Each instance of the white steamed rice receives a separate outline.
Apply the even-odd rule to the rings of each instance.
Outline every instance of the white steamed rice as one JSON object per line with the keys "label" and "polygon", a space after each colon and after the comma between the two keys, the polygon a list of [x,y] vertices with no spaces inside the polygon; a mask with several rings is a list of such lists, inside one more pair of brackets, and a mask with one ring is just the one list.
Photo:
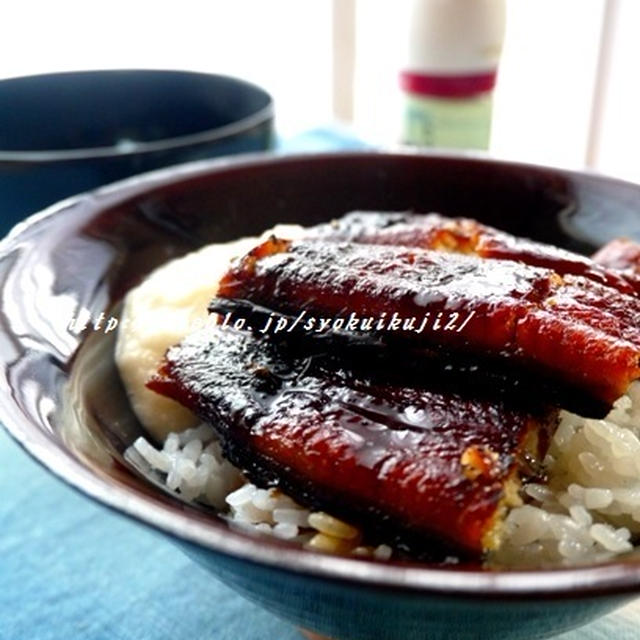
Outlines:
{"label": "white steamed rice", "polygon": [[326,513],[309,511],[277,489],[262,489],[248,482],[236,468],[223,458],[215,432],[209,425],[202,424],[197,427],[178,433],[171,433],[166,437],[162,449],[157,449],[145,438],[139,437],[125,453],[125,459],[155,482],[159,483],[185,500],[198,502],[212,506],[221,511],[232,526],[298,543],[310,549],[334,553],[351,553],[357,556],[386,560],[392,556],[392,549],[388,545],[368,546],[361,544],[361,531]]}
{"label": "white steamed rice", "polygon": [[567,412],[562,412],[560,423],[552,441],[545,463],[548,481],[545,485],[532,483],[523,488],[527,504],[511,510],[505,522],[505,535],[503,543],[492,559],[496,564],[526,566],[570,565],[604,561],[633,550],[633,538],[640,536],[640,383],[634,383],[627,394],[618,400],[607,417],[603,420],[585,419]]}
{"label": "white steamed rice", "polygon": [[[633,538],[640,535],[640,383],[635,383],[604,420],[585,419],[564,411],[544,463],[549,481],[545,484],[529,483],[523,490],[525,505],[512,509],[506,519],[502,546],[488,559],[491,564],[501,566],[557,566],[604,561],[633,549]],[[387,559],[393,555],[388,545],[363,546],[361,533],[355,528],[327,514],[309,511],[276,489],[261,489],[250,483],[223,456],[213,428],[203,424],[193,429],[168,435],[160,451],[142,437],[124,454],[131,463],[186,500],[202,502],[222,511],[233,526],[292,541],[315,550]]]}

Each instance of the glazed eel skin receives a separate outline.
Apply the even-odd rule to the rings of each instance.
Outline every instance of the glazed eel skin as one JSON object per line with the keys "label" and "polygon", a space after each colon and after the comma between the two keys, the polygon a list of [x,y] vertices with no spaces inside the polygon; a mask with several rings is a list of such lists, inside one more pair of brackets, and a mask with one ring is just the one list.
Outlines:
{"label": "glazed eel skin", "polygon": [[640,298],[581,275],[561,274],[547,267],[534,266],[513,260],[495,259],[411,247],[314,240],[289,241],[271,237],[233,265],[220,282],[217,296],[210,305],[210,311],[248,315],[273,313],[287,317],[291,327],[295,318],[301,318],[300,328],[307,326],[301,320],[341,317],[346,325],[351,313],[359,317],[408,319],[465,318],[448,331],[444,323],[435,330],[415,331],[401,323],[392,330],[356,332],[350,337],[381,341],[386,347],[419,349],[444,357],[478,357],[513,367],[514,375],[533,372],[542,380],[558,382],[560,387],[574,390],[567,398],[584,397],[583,406],[561,404],[590,417],[602,417],[614,402],[640,374]]}
{"label": "glazed eel skin", "polygon": [[[633,280],[566,251],[512,237],[470,220],[400,214],[352,214],[339,222],[312,229],[306,242],[269,239],[232,267],[223,280],[210,310],[263,317],[275,311],[293,318],[303,310],[311,314],[410,314],[473,311],[477,320],[455,336],[443,331],[421,336],[402,331],[389,335],[366,335],[362,345],[393,347],[366,351],[358,341],[338,343],[340,356],[332,341],[315,343],[288,333],[284,340],[221,328],[197,333],[170,350],[149,387],[182,403],[218,430],[226,456],[260,486],[279,486],[306,506],[331,512],[437,561],[447,556],[476,557],[499,544],[500,526],[506,507],[516,503],[519,480],[535,475],[557,421],[558,410],[546,404],[551,401],[584,413],[602,414],[638,375],[638,305],[630,287]],[[575,393],[555,398],[544,391],[548,377],[553,384],[546,391],[558,390],[558,379]],[[509,366],[515,362],[521,366],[516,376]]]}
{"label": "glazed eel skin", "polygon": [[310,508],[325,510],[364,527],[368,534],[406,547],[426,559],[442,562],[445,558],[475,558],[499,544],[501,523],[507,506],[517,504],[520,477],[535,474],[557,420],[557,411],[534,401],[528,409],[513,406],[507,398],[453,390],[446,376],[434,369],[429,380],[422,379],[380,352],[350,356],[307,351],[265,337],[218,327],[193,334],[168,352],[160,371],[147,386],[178,401],[218,430],[225,455],[259,486],[277,486]]}
{"label": "glazed eel skin", "polygon": [[629,238],[621,237],[612,240],[601,248],[593,257],[594,261],[607,268],[620,271],[626,278],[631,279],[640,278],[640,244]]}
{"label": "glazed eel skin", "polygon": [[[461,217],[447,217],[437,213],[423,214],[408,212],[362,212],[350,213],[329,223],[311,228],[305,237],[336,241],[346,241],[364,244],[395,245],[474,255],[487,259],[500,259],[516,261],[535,266],[550,268],[560,275],[578,275],[601,283],[627,294],[640,294],[640,252],[638,244],[626,239],[617,239],[607,245],[591,258],[551,245],[515,236],[472,219]],[[628,268],[629,262],[635,260],[636,270]]]}

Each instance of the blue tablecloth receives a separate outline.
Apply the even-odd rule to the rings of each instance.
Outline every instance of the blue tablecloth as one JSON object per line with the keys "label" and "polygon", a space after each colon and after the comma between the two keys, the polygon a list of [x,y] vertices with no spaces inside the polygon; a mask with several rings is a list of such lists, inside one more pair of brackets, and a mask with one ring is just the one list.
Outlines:
{"label": "blue tablecloth", "polygon": [[[206,640],[302,640],[296,629],[244,600],[189,560],[179,549],[160,536],[92,502],[61,483],[32,460],[0,428],[0,640]],[[636,640],[640,634],[640,604],[634,604],[587,627],[561,636],[562,640]],[[292,150],[341,148],[359,145],[342,131],[318,130],[296,138],[284,146]]]}

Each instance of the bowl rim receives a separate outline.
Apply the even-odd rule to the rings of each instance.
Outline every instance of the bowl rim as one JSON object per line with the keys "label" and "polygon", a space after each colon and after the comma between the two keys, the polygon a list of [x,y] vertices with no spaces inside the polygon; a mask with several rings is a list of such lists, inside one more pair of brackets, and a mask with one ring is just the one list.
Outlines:
{"label": "bowl rim", "polygon": [[[564,568],[503,571],[499,570],[427,567],[319,554],[273,541],[241,534],[220,525],[220,520],[199,518],[121,485],[108,482],[105,475],[92,471],[58,441],[54,440],[19,410],[14,402],[5,377],[0,377],[0,422],[16,442],[37,462],[75,490],[114,511],[161,532],[216,553],[275,569],[338,582],[356,584],[364,588],[402,590],[418,595],[434,595],[475,599],[520,599],[533,596],[549,600],[568,599],[629,593],[640,590],[640,565],[615,560],[603,564]],[[21,236],[42,221],[51,217],[72,215],[75,209],[89,207],[96,213],[157,188],[204,175],[266,164],[370,157],[409,156],[454,159],[515,167],[525,171],[545,169],[563,177],[590,177],[639,189],[639,185],[589,171],[576,171],[490,158],[483,154],[402,149],[393,151],[377,150],[291,154],[263,152],[199,161],[135,176],[59,202],[29,217],[14,227],[0,243],[0,262],[19,245]]]}
{"label": "bowl rim", "polygon": [[215,142],[231,137],[265,123],[274,117],[274,100],[270,93],[255,83],[234,76],[196,71],[177,69],[117,68],[81,71],[68,71],[20,76],[3,79],[0,83],[39,78],[51,78],[63,76],[86,76],[90,75],[103,76],[121,73],[146,73],[160,76],[166,74],[180,74],[184,76],[199,76],[212,80],[222,80],[234,82],[237,87],[255,92],[265,98],[266,104],[258,110],[243,118],[222,126],[210,128],[193,133],[146,142],[135,142],[125,148],[120,148],[115,145],[83,148],[66,149],[18,150],[13,151],[0,148],[0,162],[32,164],[45,163],[59,163],[77,160],[88,160],[102,158],[118,158],[182,148],[188,146]]}

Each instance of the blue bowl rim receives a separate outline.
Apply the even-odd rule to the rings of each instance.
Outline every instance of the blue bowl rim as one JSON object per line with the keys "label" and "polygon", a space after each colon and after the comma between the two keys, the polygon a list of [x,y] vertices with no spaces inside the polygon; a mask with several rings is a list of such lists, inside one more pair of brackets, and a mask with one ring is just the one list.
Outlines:
{"label": "blue bowl rim", "polygon": [[11,151],[0,149],[0,162],[32,164],[69,162],[68,161],[123,157],[156,152],[215,142],[232,137],[267,122],[274,117],[274,102],[272,96],[263,88],[249,81],[236,77],[227,75],[176,69],[105,69],[85,71],[69,71],[5,78],[6,81],[19,80],[23,78],[50,78],[75,75],[125,73],[180,74],[205,77],[214,80],[222,79],[232,81],[239,87],[261,94],[266,100],[266,105],[252,114],[223,126],[203,130],[196,133],[148,142],[137,142],[124,149],[114,146],[71,149],[55,149]]}
{"label": "blue bowl rim", "polygon": [[[507,571],[448,568],[444,569],[319,554],[273,541],[244,535],[226,527],[214,526],[217,520],[182,511],[177,507],[154,502],[151,498],[125,487],[109,483],[105,474],[92,471],[59,442],[55,442],[16,408],[6,380],[0,376],[0,423],[23,449],[42,466],[78,492],[122,515],[164,533],[213,552],[275,569],[368,588],[409,592],[418,596],[437,596],[484,600],[518,600],[533,597],[551,601],[610,596],[640,591],[640,562],[613,561],[602,564],[570,568]],[[58,215],[72,215],[75,207],[111,207],[156,188],[201,175],[268,163],[295,162],[311,158],[330,161],[334,158],[395,155],[468,160],[529,170],[544,169],[568,178],[589,176],[593,179],[640,189],[640,185],[588,171],[569,170],[489,158],[481,153],[396,149],[391,152],[383,150],[289,154],[266,152],[244,154],[229,158],[199,161],[135,176],[59,202],[19,223],[0,243],[0,263],[19,245],[22,234],[44,219]]]}

